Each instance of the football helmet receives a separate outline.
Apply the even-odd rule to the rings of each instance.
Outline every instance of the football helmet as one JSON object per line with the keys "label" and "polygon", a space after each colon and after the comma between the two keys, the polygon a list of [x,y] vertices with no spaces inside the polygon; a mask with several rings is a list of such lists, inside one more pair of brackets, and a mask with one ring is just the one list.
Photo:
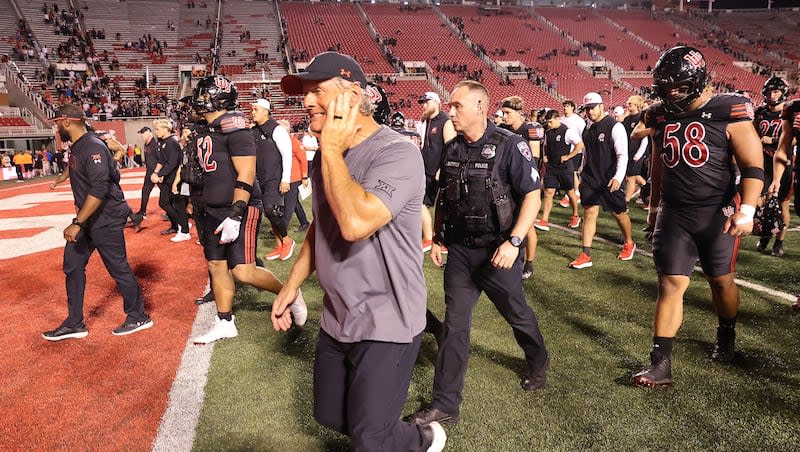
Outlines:
{"label": "football helmet", "polygon": [[[677,46],[662,54],[657,62],[653,71],[653,85],[654,91],[661,99],[666,111],[672,113],[679,113],[685,111],[702,93],[709,81],[708,71],[705,58],[701,52],[693,47]],[[670,96],[670,92],[675,89],[679,89],[681,95],[677,97]]]}
{"label": "football helmet", "polygon": [[406,124],[405,123],[405,117],[402,112],[396,111],[398,112],[393,113],[391,117],[390,127],[397,129],[404,129]]}
{"label": "football helmet", "polygon": [[224,76],[218,75],[212,75],[204,78],[199,81],[193,91],[190,102],[191,107],[199,114],[217,111],[228,111],[236,109],[238,105],[238,91],[233,82]]}
{"label": "football helmet", "polygon": [[[761,92],[765,99],[765,103],[771,106],[777,105],[785,101],[789,87],[788,83],[781,78],[776,76],[773,76],[765,82]],[[773,102],[770,98],[770,93],[774,90],[778,90],[782,93],[780,98]]]}
{"label": "football helmet", "polygon": [[390,107],[387,95],[383,89],[378,85],[368,81],[366,88],[365,88],[369,96],[370,103],[373,105],[373,118],[377,123],[385,125],[389,119]]}

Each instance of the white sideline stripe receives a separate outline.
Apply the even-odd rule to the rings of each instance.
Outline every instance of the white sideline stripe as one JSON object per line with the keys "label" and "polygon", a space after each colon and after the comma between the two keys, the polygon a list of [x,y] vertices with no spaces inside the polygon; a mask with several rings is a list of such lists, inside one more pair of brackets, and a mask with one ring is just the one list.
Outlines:
{"label": "white sideline stripe", "polygon": [[191,332],[183,352],[178,370],[169,394],[166,410],[162,418],[151,450],[155,452],[172,452],[191,451],[205,396],[204,390],[207,380],[211,357],[213,353],[214,343],[202,346],[197,346],[193,344],[192,340],[213,326],[213,320],[216,313],[215,303],[205,303],[198,308]]}
{"label": "white sideline stripe", "polygon": [[[754,283],[735,277],[734,282],[738,285],[754,291],[763,293],[792,302],[797,301],[797,296],[791,294]],[[552,223],[550,223],[550,228],[555,228],[573,235],[580,235],[580,230],[576,230]],[[608,244],[618,246],[618,244],[609,240],[605,239],[601,237],[595,236],[594,240]],[[635,252],[652,258],[652,253],[641,250],[637,247]],[[702,273],[702,269],[698,266],[694,266],[694,271]]]}

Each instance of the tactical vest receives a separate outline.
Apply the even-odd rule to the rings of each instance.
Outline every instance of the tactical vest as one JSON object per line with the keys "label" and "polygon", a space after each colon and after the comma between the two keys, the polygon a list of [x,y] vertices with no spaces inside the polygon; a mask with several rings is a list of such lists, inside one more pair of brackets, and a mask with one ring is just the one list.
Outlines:
{"label": "tactical vest", "polygon": [[[254,140],[257,148],[257,175],[262,174],[268,179],[280,179],[282,175],[282,171],[283,167],[281,154],[273,138],[273,132],[278,127],[278,123],[274,119],[270,119],[263,124],[255,126],[254,130],[256,134],[264,136],[264,140],[260,141],[258,136],[254,136]],[[259,180],[259,183],[267,182]]]}
{"label": "tactical vest", "polygon": [[436,172],[440,167],[443,156],[443,149],[444,143],[443,130],[446,123],[449,119],[448,115],[441,111],[438,115],[427,121],[425,134],[422,138],[422,151],[426,174],[429,177],[434,177]]}
{"label": "tactical vest", "polygon": [[468,148],[461,137],[446,144],[443,169],[445,185],[439,196],[439,204],[436,208],[442,208],[446,216],[443,222],[442,232],[445,244],[456,243],[475,248],[495,246],[507,238],[507,233],[513,228],[516,203],[512,196],[510,185],[499,178],[499,166],[505,163],[505,142],[513,133],[497,128],[488,138],[480,150]]}

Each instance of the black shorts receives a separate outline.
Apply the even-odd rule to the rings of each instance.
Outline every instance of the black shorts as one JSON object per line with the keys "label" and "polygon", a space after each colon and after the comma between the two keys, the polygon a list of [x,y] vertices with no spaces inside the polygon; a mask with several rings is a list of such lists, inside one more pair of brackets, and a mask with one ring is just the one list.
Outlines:
{"label": "black shorts", "polygon": [[435,203],[438,190],[438,181],[435,180],[435,176],[426,176],[426,183],[425,192],[423,200],[423,204],[428,207],[432,207]]}
{"label": "black shorts", "polygon": [[570,190],[574,188],[574,182],[573,171],[556,171],[550,170],[544,176],[544,189],[551,189]]}
{"label": "black shorts", "polygon": [[579,153],[571,159],[569,160],[572,162],[575,173],[581,170],[581,168],[583,157],[583,153]]}
{"label": "black shorts", "polygon": [[658,273],[664,275],[691,275],[695,264],[699,258],[704,273],[708,276],[721,276],[734,272],[740,239],[721,232],[728,217],[725,212],[732,214],[737,209],[733,200],[727,206],[719,207],[675,208],[661,208],[658,214],[653,236],[653,258]]}
{"label": "black shorts", "polygon": [[255,264],[257,236],[261,221],[262,212],[260,207],[251,205],[246,209],[242,219],[239,236],[235,241],[225,244],[219,244],[220,234],[214,232],[226,217],[218,212],[206,211],[202,221],[204,222],[203,229],[204,235],[203,242],[205,258],[209,261],[227,260],[229,270],[240,264]]}
{"label": "black shorts", "polygon": [[619,215],[627,210],[627,204],[625,200],[624,187],[624,182],[620,189],[611,193],[607,187],[592,187],[585,183],[582,183],[579,188],[581,204],[585,207],[595,206],[600,205],[604,211],[609,211]]}
{"label": "black shorts", "polygon": [[626,173],[626,177],[640,176],[642,173],[643,163],[643,159],[639,159],[638,161],[634,161],[631,157],[628,162]]}

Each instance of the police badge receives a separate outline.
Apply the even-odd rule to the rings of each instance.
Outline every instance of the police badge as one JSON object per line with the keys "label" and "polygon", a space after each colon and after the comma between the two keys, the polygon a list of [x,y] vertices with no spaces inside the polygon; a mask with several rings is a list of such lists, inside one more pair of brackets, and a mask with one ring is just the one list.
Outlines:
{"label": "police badge", "polygon": [[486,159],[490,159],[494,157],[496,154],[496,146],[492,144],[485,144],[481,152],[481,156]]}

